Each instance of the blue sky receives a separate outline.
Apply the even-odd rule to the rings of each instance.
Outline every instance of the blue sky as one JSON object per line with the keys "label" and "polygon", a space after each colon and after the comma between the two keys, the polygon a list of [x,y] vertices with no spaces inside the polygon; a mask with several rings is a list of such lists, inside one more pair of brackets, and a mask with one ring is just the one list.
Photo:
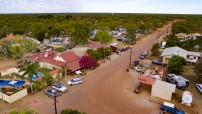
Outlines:
{"label": "blue sky", "polygon": [[182,14],[202,14],[202,0],[0,0],[0,13],[53,13],[113,13],[161,13]]}

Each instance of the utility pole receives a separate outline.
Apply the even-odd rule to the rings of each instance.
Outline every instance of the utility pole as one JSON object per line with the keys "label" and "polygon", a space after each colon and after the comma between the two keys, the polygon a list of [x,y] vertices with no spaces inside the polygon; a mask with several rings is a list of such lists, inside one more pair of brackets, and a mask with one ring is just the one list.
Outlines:
{"label": "utility pole", "polygon": [[55,95],[49,99],[54,100],[55,113],[56,114],[57,114],[57,104],[58,100],[57,102],[57,96]]}
{"label": "utility pole", "polygon": [[129,58],[130,62],[129,60],[129,66],[127,70],[128,73],[131,65],[131,60],[132,56],[131,58],[132,54],[132,47],[129,49],[131,49],[130,54],[130,60]]}
{"label": "utility pole", "polygon": [[57,107],[56,102],[57,104],[56,96],[54,96],[54,102],[55,110],[55,114],[57,114]]}
{"label": "utility pole", "polygon": [[1,95],[2,98],[0,99],[2,99],[3,109],[4,114],[6,114],[5,107],[4,99],[3,98],[2,87],[0,85]]}

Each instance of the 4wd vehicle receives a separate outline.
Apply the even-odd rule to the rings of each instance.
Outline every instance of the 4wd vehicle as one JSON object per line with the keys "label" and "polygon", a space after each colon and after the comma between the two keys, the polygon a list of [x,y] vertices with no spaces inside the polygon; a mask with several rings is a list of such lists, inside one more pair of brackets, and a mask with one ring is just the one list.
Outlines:
{"label": "4wd vehicle", "polygon": [[68,85],[74,85],[83,83],[83,80],[80,78],[75,78],[67,82]]}
{"label": "4wd vehicle", "polygon": [[52,88],[48,88],[46,89],[45,89],[44,93],[50,97],[59,96],[62,94],[60,93],[56,90]]}
{"label": "4wd vehicle", "polygon": [[140,67],[135,67],[134,70],[143,74],[146,70],[146,68]]}
{"label": "4wd vehicle", "polygon": [[201,94],[202,92],[202,84],[196,84],[196,87]]}
{"label": "4wd vehicle", "polygon": [[184,89],[188,86],[189,86],[189,83],[190,81],[186,79],[181,76],[178,76],[174,74],[168,74],[166,80],[171,83],[176,85],[176,87],[183,90]]}
{"label": "4wd vehicle", "polygon": [[179,109],[178,108],[174,106],[175,105],[167,102],[165,102],[161,105],[160,109],[163,111],[170,112],[168,113],[175,114],[185,114],[185,112],[183,110]]}
{"label": "4wd vehicle", "polygon": [[158,59],[153,59],[152,62],[153,64],[162,65],[162,61],[161,61]]}
{"label": "4wd vehicle", "polygon": [[140,55],[140,59],[143,59],[147,57],[148,53],[145,49],[145,52]]}
{"label": "4wd vehicle", "polygon": [[58,91],[63,92],[67,92],[67,88],[60,83],[56,83],[58,82],[52,84],[52,88],[56,89]]}
{"label": "4wd vehicle", "polygon": [[140,63],[138,62],[140,61],[136,60],[133,62],[135,67],[136,66]]}

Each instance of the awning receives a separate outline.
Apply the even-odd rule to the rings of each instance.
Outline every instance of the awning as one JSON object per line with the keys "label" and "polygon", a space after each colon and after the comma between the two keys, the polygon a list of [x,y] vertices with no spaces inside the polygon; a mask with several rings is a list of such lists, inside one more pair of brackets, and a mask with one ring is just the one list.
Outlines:
{"label": "awning", "polygon": [[138,81],[144,83],[144,84],[153,85],[155,83],[156,79],[153,79],[146,76],[139,76],[138,79]]}

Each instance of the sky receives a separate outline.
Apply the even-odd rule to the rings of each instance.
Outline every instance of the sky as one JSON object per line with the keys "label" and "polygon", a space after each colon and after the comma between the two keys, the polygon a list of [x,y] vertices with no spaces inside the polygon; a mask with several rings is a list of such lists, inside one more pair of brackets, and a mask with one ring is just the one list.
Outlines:
{"label": "sky", "polygon": [[0,0],[0,14],[17,13],[150,13],[181,14],[202,14],[202,0]]}

